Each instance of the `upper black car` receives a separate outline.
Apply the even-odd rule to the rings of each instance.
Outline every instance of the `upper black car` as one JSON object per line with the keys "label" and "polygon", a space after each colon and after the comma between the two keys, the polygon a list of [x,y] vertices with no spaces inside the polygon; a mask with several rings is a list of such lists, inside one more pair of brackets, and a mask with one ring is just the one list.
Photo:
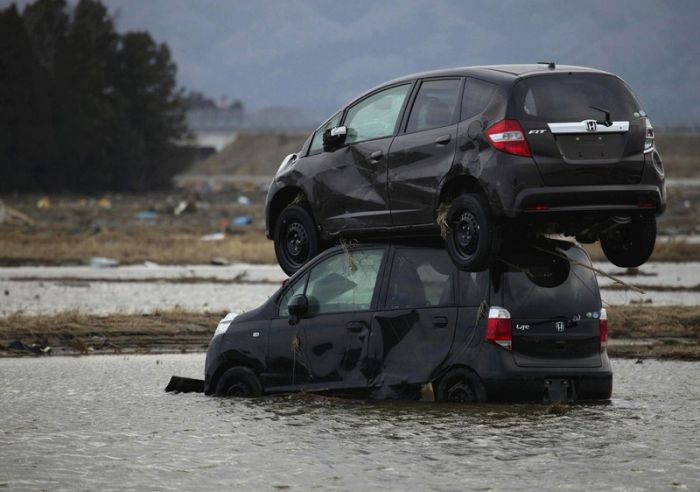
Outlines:
{"label": "upper black car", "polygon": [[605,400],[611,396],[612,374],[607,353],[607,317],[586,251],[570,242],[546,241],[508,251],[487,272],[458,271],[442,245],[416,244],[364,244],[332,248],[308,263],[259,308],[239,315],[230,314],[222,320],[209,345],[205,366],[204,393],[245,396],[304,390],[374,398],[416,399],[430,382],[437,400],[472,402],[514,400]]}
{"label": "upper black car", "polygon": [[266,202],[266,233],[273,240],[280,266],[290,275],[334,239],[443,233],[452,260],[463,269],[477,271],[488,267],[497,255],[503,242],[530,240],[531,236],[547,232],[576,236],[582,243],[599,240],[609,260],[619,266],[638,266],[652,254],[656,236],[656,216],[665,209],[664,169],[655,148],[653,127],[625,82],[615,75],[587,68],[548,64],[460,68],[409,75],[366,92],[333,115],[308,138],[299,152],[286,157],[271,185]]}

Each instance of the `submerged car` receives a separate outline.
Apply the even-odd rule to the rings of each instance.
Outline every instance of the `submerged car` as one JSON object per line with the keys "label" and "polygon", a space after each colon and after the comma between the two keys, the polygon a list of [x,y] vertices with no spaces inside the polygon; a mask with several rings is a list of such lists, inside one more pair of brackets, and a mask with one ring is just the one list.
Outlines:
{"label": "submerged car", "polygon": [[508,252],[486,272],[464,272],[455,267],[442,244],[364,244],[331,248],[304,266],[258,309],[238,315],[228,314],[217,327],[206,356],[204,390],[206,394],[245,396],[301,391],[327,392],[335,395],[384,399],[418,399],[422,388],[431,383],[436,400],[454,402],[572,400],[606,400],[611,396],[612,374],[607,352],[607,317],[586,251],[571,242],[542,240],[534,246]]}
{"label": "submerged car", "polygon": [[289,155],[282,163],[269,189],[266,205],[266,235],[274,241],[277,258],[284,271],[291,274],[338,238],[372,238],[443,234],[451,259],[463,270],[478,271],[489,267],[498,256],[502,242],[529,240],[545,233],[567,234],[585,243],[599,241],[610,262],[626,268],[643,264],[653,252],[656,235],[656,216],[665,210],[666,198],[663,164],[655,148],[653,127],[626,83],[617,76],[595,69],[549,64],[457,68],[410,75],[373,88],[341,109],[310,135],[298,153]]}

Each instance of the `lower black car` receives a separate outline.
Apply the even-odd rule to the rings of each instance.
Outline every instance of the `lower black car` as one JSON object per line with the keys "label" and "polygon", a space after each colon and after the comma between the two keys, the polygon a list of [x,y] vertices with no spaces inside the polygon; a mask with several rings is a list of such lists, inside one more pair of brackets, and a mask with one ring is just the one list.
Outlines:
{"label": "lower black car", "polygon": [[298,391],[322,391],[338,395],[384,399],[417,399],[429,382],[438,401],[484,402],[489,401],[604,400],[611,396],[612,374],[607,353],[607,317],[587,253],[574,243],[546,240],[530,248],[509,252],[487,272],[463,272],[455,267],[443,246],[426,244],[369,244],[333,248],[315,258],[284,284],[265,304],[250,312],[224,317],[209,345],[205,368],[205,394],[245,396]]}

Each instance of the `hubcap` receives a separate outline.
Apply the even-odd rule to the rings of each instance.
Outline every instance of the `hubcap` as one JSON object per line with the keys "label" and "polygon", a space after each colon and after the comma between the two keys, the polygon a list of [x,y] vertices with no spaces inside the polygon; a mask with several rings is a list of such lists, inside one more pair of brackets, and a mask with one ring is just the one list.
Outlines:
{"label": "hubcap", "polygon": [[470,386],[466,383],[462,381],[452,386],[448,391],[447,400],[453,402],[457,402],[468,403],[475,402],[476,399],[473,391]]}
{"label": "hubcap", "polygon": [[303,262],[306,258],[308,251],[308,236],[305,228],[300,222],[292,222],[287,228],[285,240],[286,250],[290,259],[297,263]]}
{"label": "hubcap", "polygon": [[242,382],[236,382],[231,384],[227,390],[227,395],[234,397],[245,397],[250,396],[251,392],[249,386]]}
{"label": "hubcap", "polygon": [[458,246],[465,254],[473,254],[478,244],[480,228],[477,219],[472,213],[467,211],[462,214],[457,221],[456,228],[456,237]]}

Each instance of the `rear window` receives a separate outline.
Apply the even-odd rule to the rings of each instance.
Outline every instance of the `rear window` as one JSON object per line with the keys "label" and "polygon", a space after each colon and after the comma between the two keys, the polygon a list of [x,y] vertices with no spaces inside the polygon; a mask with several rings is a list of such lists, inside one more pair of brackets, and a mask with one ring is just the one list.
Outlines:
{"label": "rear window", "polygon": [[596,74],[555,74],[543,76],[536,76],[524,79],[515,85],[511,100],[510,110],[516,119],[552,122],[569,122],[593,119],[601,121],[605,119],[604,113],[591,107],[593,106],[610,111],[612,121],[628,121],[644,115],[633,95],[622,81],[612,76]]}
{"label": "rear window", "polygon": [[584,318],[592,316],[600,310],[601,302],[594,271],[579,264],[590,265],[589,259],[581,250],[571,247],[565,253],[561,248],[555,251],[556,255],[566,254],[572,261],[568,261],[550,253],[540,252],[529,252],[518,257],[511,257],[498,263],[499,274],[493,281],[494,291],[502,290],[504,307],[509,310],[513,318],[524,318],[541,319],[562,316],[572,317],[578,315]]}

